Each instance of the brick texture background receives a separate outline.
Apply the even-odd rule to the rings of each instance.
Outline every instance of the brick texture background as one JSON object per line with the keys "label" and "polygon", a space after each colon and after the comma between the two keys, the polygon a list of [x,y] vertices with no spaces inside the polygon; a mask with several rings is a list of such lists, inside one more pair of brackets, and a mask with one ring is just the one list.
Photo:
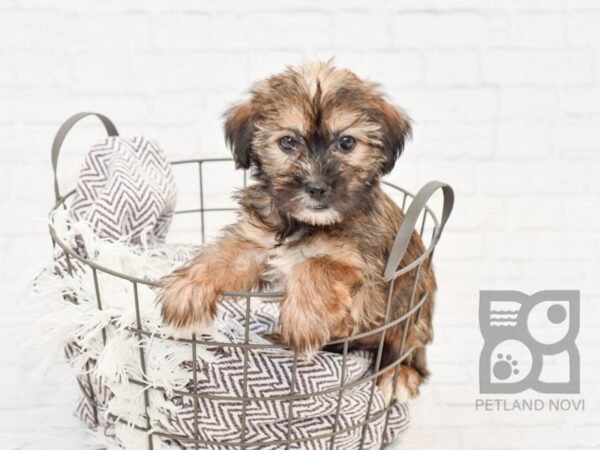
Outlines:
{"label": "brick texture background", "polygon": [[[335,56],[338,63],[376,81],[414,118],[414,138],[390,178],[413,191],[432,178],[450,182],[457,191],[456,209],[436,255],[440,288],[435,321],[436,335],[429,357],[433,376],[413,405],[413,425],[397,449],[600,449],[600,355],[600,282],[600,3],[593,0],[496,0],[328,1],[222,0],[216,3],[187,0],[126,1],[4,0],[0,4],[0,232],[2,307],[0,314],[0,447],[8,449],[80,449],[85,435],[72,413],[74,385],[60,360],[42,381],[32,370],[49,349],[25,346],[33,321],[44,313],[40,306],[19,299],[15,287],[33,273],[50,249],[44,219],[52,201],[49,149],[54,134],[63,119],[80,110],[95,110],[109,115],[125,135],[145,134],[159,140],[171,158],[226,155],[220,124],[220,113],[243,94],[251,82],[292,63]],[[586,400],[586,412],[476,412],[478,361],[482,340],[478,327],[478,290],[495,288],[534,291],[559,288],[582,289],[582,325],[578,340],[582,363],[582,397]],[[88,122],[70,136],[61,165],[61,180],[72,180],[86,148],[102,135],[97,125]]]}

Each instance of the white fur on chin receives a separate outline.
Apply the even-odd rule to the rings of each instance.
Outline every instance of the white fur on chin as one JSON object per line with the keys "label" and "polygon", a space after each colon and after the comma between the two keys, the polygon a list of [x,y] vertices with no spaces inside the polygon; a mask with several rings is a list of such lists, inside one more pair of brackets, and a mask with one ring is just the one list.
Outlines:
{"label": "white fur on chin", "polygon": [[339,212],[331,208],[329,208],[322,210],[318,210],[304,209],[300,212],[296,214],[296,219],[308,223],[312,225],[330,225],[335,223],[341,220],[341,216]]}

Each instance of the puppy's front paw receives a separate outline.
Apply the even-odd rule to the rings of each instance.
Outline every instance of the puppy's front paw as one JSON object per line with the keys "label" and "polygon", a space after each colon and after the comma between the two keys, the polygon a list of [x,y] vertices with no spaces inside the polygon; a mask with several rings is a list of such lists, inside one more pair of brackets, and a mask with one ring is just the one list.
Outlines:
{"label": "puppy's front paw", "polygon": [[170,336],[177,338],[185,337],[190,338],[192,333],[201,334],[211,325],[216,315],[218,291],[209,277],[201,275],[188,269],[180,269],[165,278],[162,283],[163,289],[160,295],[161,309],[165,333]]}
{"label": "puppy's front paw", "polygon": [[301,313],[293,308],[285,308],[285,298],[282,304],[280,321],[281,323],[281,340],[286,344],[296,353],[305,356],[310,359],[326,344],[330,336],[329,330],[323,324],[318,316],[306,312]]}
{"label": "puppy's front paw", "polygon": [[347,308],[351,301],[345,288],[337,288],[331,285],[318,286],[311,280],[308,285],[296,284],[292,287],[288,286],[288,292],[281,302],[280,313],[281,336],[284,342],[289,345],[294,352],[311,357],[327,343],[331,337],[346,335],[352,328],[353,322]]}
{"label": "puppy's front paw", "polygon": [[422,376],[413,368],[409,366],[401,364],[399,370],[396,381],[395,386],[393,384],[393,369],[383,373],[378,380],[378,384],[383,394],[387,405],[393,397],[399,403],[405,403],[410,399],[416,397],[419,393],[419,388],[423,380]]}

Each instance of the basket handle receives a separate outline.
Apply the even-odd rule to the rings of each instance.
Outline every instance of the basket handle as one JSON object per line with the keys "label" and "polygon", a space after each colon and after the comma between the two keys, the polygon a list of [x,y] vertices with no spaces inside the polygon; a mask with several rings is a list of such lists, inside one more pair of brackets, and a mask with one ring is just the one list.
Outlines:
{"label": "basket handle", "polygon": [[396,271],[406,251],[419,216],[424,209],[428,201],[437,190],[441,188],[443,195],[443,206],[439,229],[433,239],[435,244],[439,239],[453,208],[454,202],[454,192],[450,185],[439,181],[430,181],[420,189],[411,203],[403,219],[388,258],[384,273],[385,280],[389,282],[396,277]]}
{"label": "basket handle", "polygon": [[118,132],[114,124],[105,116],[101,114],[90,112],[82,112],[74,115],[65,121],[58,131],[53,142],[51,152],[51,157],[54,179],[54,186],[55,198],[57,202],[61,199],[60,190],[59,190],[57,170],[58,159],[61,147],[66,136],[73,126],[82,119],[89,116],[96,116],[103,124],[109,136],[118,136]]}

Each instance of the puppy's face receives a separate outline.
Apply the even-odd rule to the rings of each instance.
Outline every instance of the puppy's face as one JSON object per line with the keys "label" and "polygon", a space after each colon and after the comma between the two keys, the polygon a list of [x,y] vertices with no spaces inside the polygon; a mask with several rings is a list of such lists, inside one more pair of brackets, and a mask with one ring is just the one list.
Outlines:
{"label": "puppy's face", "polygon": [[253,168],[254,175],[264,183],[276,207],[283,216],[314,225],[329,225],[342,221],[354,212],[368,191],[378,182],[380,175],[390,171],[403,148],[406,137],[410,134],[409,121],[402,113],[387,103],[375,85],[361,80],[350,71],[336,68],[327,63],[291,68],[256,85],[252,90],[249,100],[230,109],[225,116],[225,133],[238,167]]}

